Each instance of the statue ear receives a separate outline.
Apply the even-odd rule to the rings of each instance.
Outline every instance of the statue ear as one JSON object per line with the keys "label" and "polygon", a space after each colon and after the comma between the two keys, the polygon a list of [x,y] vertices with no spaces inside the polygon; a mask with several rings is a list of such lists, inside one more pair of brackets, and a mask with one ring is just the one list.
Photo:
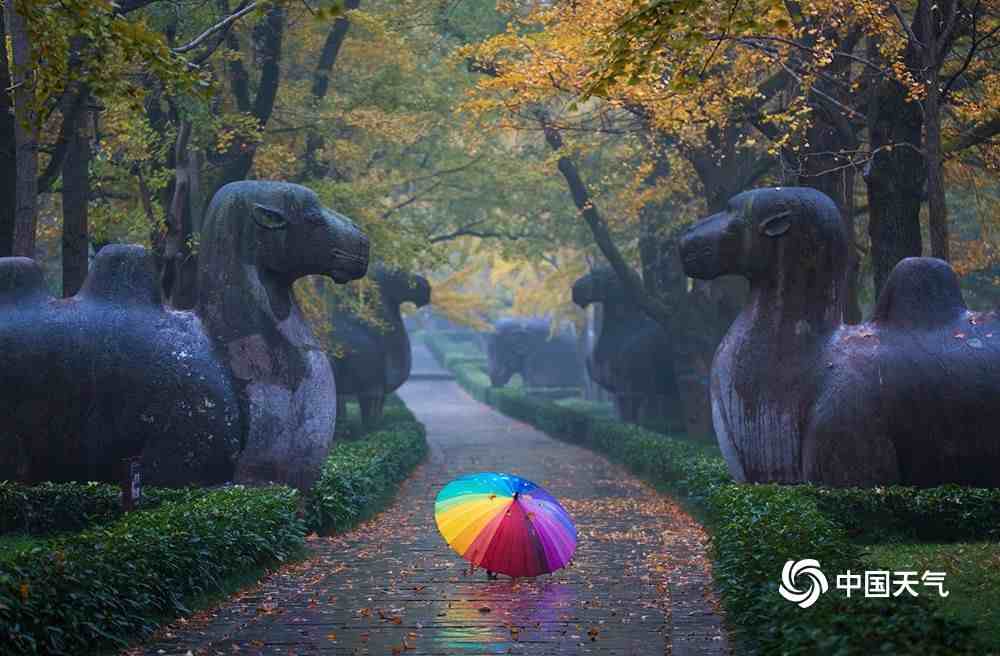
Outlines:
{"label": "statue ear", "polygon": [[287,228],[289,222],[282,211],[274,208],[254,203],[252,210],[253,219],[258,226],[266,230],[282,230]]}
{"label": "statue ear", "polygon": [[774,238],[784,234],[791,228],[791,211],[786,210],[770,217],[764,220],[760,225],[759,230],[760,234]]}

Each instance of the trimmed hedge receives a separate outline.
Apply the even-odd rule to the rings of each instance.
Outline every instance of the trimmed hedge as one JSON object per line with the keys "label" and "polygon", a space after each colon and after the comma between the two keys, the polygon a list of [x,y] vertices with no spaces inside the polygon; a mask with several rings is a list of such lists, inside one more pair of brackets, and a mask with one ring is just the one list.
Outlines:
{"label": "trimmed hedge", "polygon": [[804,485],[797,488],[804,494],[813,498],[824,513],[837,521],[853,537],[878,537],[886,535],[928,541],[997,540],[1000,536],[1000,488],[974,488],[948,485],[931,488],[892,486],[869,489],[850,488],[842,489]]}
{"label": "trimmed hedge", "polygon": [[[831,578],[844,571],[863,572],[866,568],[852,539],[875,527],[885,527],[897,534],[954,539],[996,537],[1000,518],[1000,491],[949,486],[931,489],[897,487],[870,489],[833,489],[814,486],[735,485],[720,454],[700,443],[671,438],[639,427],[601,419],[582,411],[526,396],[519,390],[484,387],[466,364],[451,368],[457,380],[471,395],[510,416],[534,425],[552,436],[602,452],[652,483],[680,492],[706,512],[712,535],[715,575],[731,623],[735,625],[744,645],[762,654],[802,655],[905,654],[984,654],[970,627],[939,615],[926,597],[903,597],[886,600],[846,598],[833,589],[807,610],[781,599],[777,591],[784,561],[815,557]],[[447,340],[440,339],[432,350],[448,353]]]}
{"label": "trimmed hedge", "polygon": [[164,618],[187,612],[183,599],[219,590],[222,580],[286,558],[302,548],[307,529],[325,533],[346,529],[380,509],[427,451],[424,428],[397,397],[389,397],[379,429],[362,437],[359,426],[345,416],[339,441],[331,451],[318,482],[305,498],[286,487],[194,489],[146,488],[138,511],[122,516],[117,486],[98,484],[45,484],[31,487],[0,481],[0,532],[42,535],[86,529],[80,532],[42,539],[36,544],[10,550],[0,562],[0,654],[91,654],[98,645],[123,646],[126,640],[150,634]]}
{"label": "trimmed hedge", "polygon": [[160,618],[186,612],[182,598],[216,590],[223,578],[264,564],[283,560],[303,545],[305,528],[298,516],[299,494],[286,488],[257,488],[229,487],[209,491],[196,498],[166,502],[156,509],[130,513],[112,524],[46,542],[0,564],[0,627],[7,635],[0,637],[0,654],[92,653],[99,644],[124,645],[127,638],[152,632]]}
{"label": "trimmed hedge", "polygon": [[[76,532],[97,524],[109,523],[122,516],[120,488],[114,485],[95,483],[43,483],[32,487],[9,481],[0,481],[0,535],[11,533],[39,536],[65,532]],[[205,490],[194,488],[171,489],[167,488],[144,488],[138,506],[139,510],[152,509],[166,502],[179,502],[191,500],[205,494]]]}
{"label": "trimmed hedge", "polygon": [[[854,574],[866,570],[857,546],[850,542],[843,527],[821,510],[815,498],[798,487],[771,485],[728,485],[719,486],[709,499],[715,576],[731,623],[737,627],[743,644],[762,654],[810,655],[899,654],[968,655],[985,653],[971,626],[947,619],[936,610],[926,596],[880,599],[850,598],[834,589],[836,575],[850,569]],[[784,561],[815,557],[828,577],[831,590],[806,610],[780,598],[777,587]]]}
{"label": "trimmed hedge", "polygon": [[341,441],[335,444],[323,468],[319,479],[306,499],[305,516],[309,529],[324,534],[345,530],[381,509],[393,495],[399,484],[427,454],[426,432],[423,426],[396,396],[387,400],[384,418],[378,428],[356,441]]}

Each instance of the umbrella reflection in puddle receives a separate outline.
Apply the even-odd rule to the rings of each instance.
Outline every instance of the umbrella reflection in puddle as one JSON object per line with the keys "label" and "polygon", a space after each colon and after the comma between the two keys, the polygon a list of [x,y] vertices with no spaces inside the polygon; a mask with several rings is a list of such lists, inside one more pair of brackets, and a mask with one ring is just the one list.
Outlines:
{"label": "umbrella reflection in puddle", "polygon": [[488,584],[462,584],[463,588],[455,592],[463,598],[442,602],[435,622],[434,641],[449,654],[473,653],[480,654],[488,653],[507,654],[515,644],[544,642],[549,645],[565,646],[565,653],[576,653],[576,643],[567,639],[571,624],[575,620],[574,607],[576,587],[557,580],[534,580],[530,581],[500,581]]}

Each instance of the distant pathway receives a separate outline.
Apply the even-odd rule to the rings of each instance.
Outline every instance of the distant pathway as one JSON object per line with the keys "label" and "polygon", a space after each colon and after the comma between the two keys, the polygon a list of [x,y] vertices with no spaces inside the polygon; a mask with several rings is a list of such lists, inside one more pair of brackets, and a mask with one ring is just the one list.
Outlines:
{"label": "distant pathway", "polygon": [[[659,495],[615,465],[589,451],[554,440],[473,400],[443,373],[423,347],[415,348],[414,377],[399,393],[428,429],[430,457],[403,486],[393,507],[347,535],[309,541],[314,557],[281,571],[215,609],[162,630],[154,643],[128,653],[156,655],[247,654],[497,654],[720,655],[730,653],[712,599],[703,530],[669,498]],[[464,561],[450,551],[437,532],[432,514],[435,493],[453,477],[477,470],[511,471],[545,486],[560,499],[577,521],[580,537],[576,558],[569,569],[534,580],[487,581],[482,571],[469,575]]]}

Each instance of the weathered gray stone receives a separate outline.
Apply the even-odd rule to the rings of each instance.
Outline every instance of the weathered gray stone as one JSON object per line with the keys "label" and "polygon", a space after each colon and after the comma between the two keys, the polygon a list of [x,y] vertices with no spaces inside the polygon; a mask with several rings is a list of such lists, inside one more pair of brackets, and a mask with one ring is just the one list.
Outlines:
{"label": "weathered gray stone", "polygon": [[614,396],[616,408],[621,419],[632,423],[674,421],[679,427],[683,426],[677,387],[669,345],[670,335],[628,300],[624,289],[614,272],[609,267],[601,267],[580,278],[573,284],[572,295],[574,303],[583,308],[593,303],[602,303],[604,308],[600,334],[586,360],[587,371],[591,378]]}
{"label": "weathered gray stone", "polygon": [[199,299],[197,310],[229,365],[248,416],[246,446],[238,460],[236,480],[254,483],[274,481],[305,489],[314,482],[332,442],[336,415],[336,392],[333,373],[326,356],[304,318],[292,292],[292,283],[308,274],[324,275],[342,283],[364,276],[367,268],[368,240],[347,218],[323,207],[315,193],[305,187],[287,183],[246,181],[227,184],[215,195],[206,213],[199,256]]}
{"label": "weathered gray stone", "polygon": [[493,332],[484,334],[483,339],[488,358],[489,374],[492,386],[499,387],[506,385],[515,373],[520,373],[526,387],[576,387],[582,384],[582,370],[576,350],[575,339],[570,335],[562,332],[550,337],[549,322],[543,319],[506,318],[496,322]]}
{"label": "weathered gray stone", "polygon": [[712,370],[713,425],[733,476],[743,481],[814,482],[840,486],[890,484],[929,486],[950,483],[984,486],[1000,485],[1000,325],[995,312],[975,313],[966,309],[954,272],[944,261],[912,257],[899,263],[887,281],[871,321],[858,325],[843,325],[848,242],[835,204],[821,192],[802,188],[779,188],[750,191],[731,198],[726,210],[697,224],[682,239],[681,252],[687,274],[707,280],[726,274],[742,274],[751,281],[750,300],[718,348]]}
{"label": "weathered gray stone", "polygon": [[400,311],[401,303],[412,302],[419,308],[431,302],[431,286],[424,277],[378,266],[373,268],[372,276],[378,287],[379,301],[375,315],[376,325],[343,308],[336,308],[332,317],[336,339],[341,352],[331,359],[337,380],[338,402],[342,408],[347,396],[357,396],[364,425],[369,427],[381,417],[385,396],[395,391],[408,379],[411,369],[411,345]]}
{"label": "weathered gray stone", "polygon": [[364,275],[367,263],[368,240],[352,224],[322,207],[314,193],[294,184],[242,181],[225,186],[213,200],[200,244],[200,301],[196,313],[171,311],[162,305],[150,254],[138,246],[110,246],[101,250],[80,293],[70,299],[52,299],[45,290],[39,265],[25,258],[0,258],[0,459],[0,477],[22,480],[119,480],[122,458],[141,456],[146,482],[156,484],[216,483],[228,480],[275,481],[306,488],[314,479],[333,438],[336,398],[333,376],[325,356],[301,316],[290,289],[295,279],[308,274],[326,274],[341,282]]}
{"label": "weathered gray stone", "polygon": [[35,261],[21,257],[0,260],[0,478],[34,483],[47,480],[116,481],[121,477],[122,458],[142,456],[144,479],[151,484],[217,483],[230,479],[241,444],[243,428],[235,390],[197,315],[171,311],[162,306],[150,255],[139,246],[108,246],[99,252],[84,286],[75,298],[51,299],[44,287],[41,270]]}

